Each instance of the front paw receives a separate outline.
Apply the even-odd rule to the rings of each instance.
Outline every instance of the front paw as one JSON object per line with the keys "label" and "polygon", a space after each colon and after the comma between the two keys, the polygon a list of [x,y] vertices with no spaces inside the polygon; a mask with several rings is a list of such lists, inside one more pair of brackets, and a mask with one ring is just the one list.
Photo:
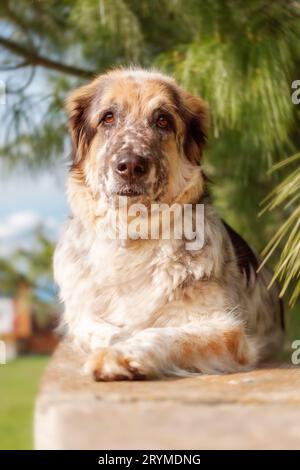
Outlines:
{"label": "front paw", "polygon": [[86,364],[85,371],[93,376],[96,381],[109,381],[132,380],[142,380],[146,378],[146,375],[139,363],[132,358],[128,357],[118,350],[111,348],[103,348],[93,355]]}

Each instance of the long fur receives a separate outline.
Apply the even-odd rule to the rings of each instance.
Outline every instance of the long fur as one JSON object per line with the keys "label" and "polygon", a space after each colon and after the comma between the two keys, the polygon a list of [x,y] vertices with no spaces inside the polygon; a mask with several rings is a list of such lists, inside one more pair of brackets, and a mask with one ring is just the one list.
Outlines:
{"label": "long fur", "polygon": [[[207,123],[207,106],[198,98],[192,96],[178,86],[174,80],[156,72],[132,69],[120,69],[101,76],[73,93],[67,103],[70,129],[74,147],[72,168],[67,182],[67,193],[72,213],[56,250],[54,262],[55,278],[60,288],[60,296],[65,305],[63,321],[75,343],[90,353],[85,369],[97,380],[139,379],[172,375],[186,376],[197,373],[235,372],[253,367],[261,360],[274,356],[281,348],[283,333],[277,287],[267,288],[271,275],[266,268],[256,274],[258,260],[246,243],[218,217],[211,203],[201,165],[202,152],[206,141]],[[148,205],[152,202],[187,204],[204,203],[205,219],[204,247],[196,251],[187,251],[184,240],[143,239],[131,240],[111,239],[106,235],[117,209],[115,194],[122,189],[120,181],[113,175],[115,162],[123,152],[138,152],[148,159],[151,168],[139,200]],[[167,108],[174,126],[168,133],[157,133],[150,121],[150,117],[158,107]],[[100,112],[112,105],[118,119],[112,129],[102,128],[99,121]]]}

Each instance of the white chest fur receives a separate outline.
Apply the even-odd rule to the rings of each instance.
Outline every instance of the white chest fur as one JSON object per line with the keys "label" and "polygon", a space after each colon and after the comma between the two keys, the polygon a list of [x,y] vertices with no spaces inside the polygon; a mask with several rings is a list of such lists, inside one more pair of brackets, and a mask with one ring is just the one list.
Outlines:
{"label": "white chest fur", "polygon": [[101,335],[107,338],[109,331],[116,333],[123,329],[134,328],[150,323],[153,316],[163,307],[173,300],[176,289],[192,275],[199,278],[204,274],[199,261],[193,264],[193,258],[183,251],[183,240],[152,240],[130,241],[125,245],[117,240],[110,240],[100,236],[94,232],[86,231],[79,222],[74,219],[69,222],[56,250],[54,263],[56,280],[60,287],[61,298],[65,305],[65,321],[71,330],[75,328],[77,336],[87,330],[95,331],[97,325],[101,326]]}

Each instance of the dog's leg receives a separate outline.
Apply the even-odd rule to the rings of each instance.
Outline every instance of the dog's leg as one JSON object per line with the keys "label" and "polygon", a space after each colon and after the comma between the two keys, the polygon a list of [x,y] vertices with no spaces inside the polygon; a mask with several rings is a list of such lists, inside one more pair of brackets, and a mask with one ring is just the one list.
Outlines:
{"label": "dog's leg", "polygon": [[127,380],[177,375],[178,376],[187,376],[193,373],[212,373],[233,372],[249,368],[255,364],[257,359],[257,347],[254,341],[249,339],[245,334],[242,324],[234,320],[221,322],[215,318],[179,327],[151,328],[143,330],[129,339],[119,342],[108,348],[103,348],[91,357],[87,365],[88,371],[93,374],[94,378],[99,381],[122,380]]}

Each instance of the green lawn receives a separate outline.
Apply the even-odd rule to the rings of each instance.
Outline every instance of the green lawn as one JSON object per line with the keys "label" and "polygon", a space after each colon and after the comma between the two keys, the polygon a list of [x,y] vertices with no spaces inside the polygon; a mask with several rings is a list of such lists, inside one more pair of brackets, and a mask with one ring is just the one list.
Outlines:
{"label": "green lawn", "polygon": [[48,357],[32,356],[20,358],[6,365],[0,365],[0,449],[31,449],[33,446],[33,412],[34,402],[40,378],[43,371],[49,359]]}

